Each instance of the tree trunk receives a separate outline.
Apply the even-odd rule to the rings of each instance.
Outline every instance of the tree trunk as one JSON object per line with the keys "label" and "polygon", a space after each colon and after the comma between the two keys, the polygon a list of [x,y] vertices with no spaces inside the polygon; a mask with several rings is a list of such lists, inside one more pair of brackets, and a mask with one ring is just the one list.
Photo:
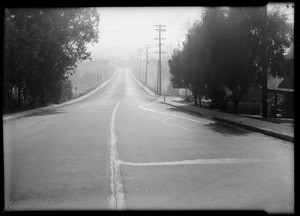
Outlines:
{"label": "tree trunk", "polygon": [[42,88],[41,91],[42,89],[40,96],[40,104],[38,104],[42,107],[45,106],[45,90],[43,86]]}
{"label": "tree trunk", "polygon": [[36,95],[34,94],[32,94],[32,98],[33,102],[32,104],[33,108],[37,108],[37,100],[38,100]]}
{"label": "tree trunk", "polygon": [[35,109],[36,108],[39,106],[38,97],[35,97],[34,102]]}
{"label": "tree trunk", "polygon": [[197,108],[198,105],[197,100],[197,94],[194,92],[193,91],[194,104]]}
{"label": "tree trunk", "polygon": [[238,110],[239,100],[235,99],[233,102],[233,113],[236,114],[238,113]]}
{"label": "tree trunk", "polygon": [[9,89],[9,98],[8,103],[9,111],[13,110],[12,109],[12,96],[13,86],[11,85]]}
{"label": "tree trunk", "polygon": [[199,107],[202,107],[201,99],[201,95],[198,95]]}
{"label": "tree trunk", "polygon": [[21,108],[21,88],[19,84],[18,89],[18,108]]}
{"label": "tree trunk", "polygon": [[10,108],[10,101],[11,95],[10,86],[6,85],[4,88],[3,97],[4,95],[4,107],[3,105],[5,113],[9,112]]}
{"label": "tree trunk", "polygon": [[44,106],[45,104],[45,94],[43,89],[41,96],[41,106]]}
{"label": "tree trunk", "polygon": [[233,107],[233,111],[232,111],[235,115],[237,113],[237,109],[238,103],[237,102],[236,91],[232,90],[231,89],[232,93],[232,97]]}

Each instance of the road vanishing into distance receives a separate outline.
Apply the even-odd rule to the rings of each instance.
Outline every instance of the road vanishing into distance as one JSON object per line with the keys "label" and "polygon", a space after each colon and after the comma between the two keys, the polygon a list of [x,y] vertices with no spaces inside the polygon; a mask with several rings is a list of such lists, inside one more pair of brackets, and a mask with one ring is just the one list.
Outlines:
{"label": "road vanishing into distance", "polygon": [[118,68],[110,82],[94,94],[74,104],[59,108],[55,111],[11,121],[3,124],[5,180],[5,208],[9,210],[77,210],[135,209],[206,210],[264,210],[270,212],[294,212],[294,150],[293,143],[267,136],[259,133],[224,125],[210,119],[190,114],[172,106],[157,101],[157,97],[149,96],[137,83],[133,78],[130,69]]}

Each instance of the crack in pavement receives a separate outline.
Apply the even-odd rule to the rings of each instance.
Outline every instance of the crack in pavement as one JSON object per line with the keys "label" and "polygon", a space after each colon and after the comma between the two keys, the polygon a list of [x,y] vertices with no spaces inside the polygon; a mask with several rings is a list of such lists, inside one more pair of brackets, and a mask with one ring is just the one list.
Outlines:
{"label": "crack in pavement", "polygon": [[33,127],[39,124],[44,121],[46,120],[42,120],[37,123],[30,126],[31,127]]}

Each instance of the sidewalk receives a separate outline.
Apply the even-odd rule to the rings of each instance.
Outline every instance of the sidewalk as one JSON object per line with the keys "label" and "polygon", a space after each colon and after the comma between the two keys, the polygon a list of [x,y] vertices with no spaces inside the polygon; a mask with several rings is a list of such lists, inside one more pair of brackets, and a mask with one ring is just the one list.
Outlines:
{"label": "sidewalk", "polygon": [[236,115],[215,110],[212,110],[204,108],[196,107],[191,103],[183,103],[181,97],[177,97],[165,96],[165,103],[163,96],[157,99],[156,101],[180,108],[189,112],[211,118],[224,123],[231,124],[244,128],[265,134],[271,136],[292,142],[294,141],[294,126],[283,123],[274,123],[242,116]]}
{"label": "sidewalk", "polygon": [[[234,125],[254,131],[258,132],[274,137],[292,142],[294,142],[294,128],[292,124],[280,123],[274,123],[248,117],[222,112],[217,110],[213,110],[205,108],[196,107],[191,103],[184,103],[180,97],[169,96],[165,96],[165,101],[164,96],[160,96],[155,101],[167,104],[181,109],[197,115],[201,115],[205,117],[214,119],[222,123],[230,124]],[[147,93],[150,91],[146,86],[142,86]],[[139,85],[143,85],[140,83],[139,81]],[[152,95],[156,95],[153,93],[152,91]]]}
{"label": "sidewalk", "polygon": [[90,92],[82,96],[66,102],[60,104],[50,105],[45,107],[41,107],[36,109],[28,110],[20,112],[9,114],[3,115],[3,123],[17,119],[21,118],[38,114],[48,112],[54,111],[55,109],[68,105],[75,103],[84,99],[88,97],[96,92],[102,88],[108,83],[112,80],[115,75],[115,72],[112,77],[105,81],[99,86]]}

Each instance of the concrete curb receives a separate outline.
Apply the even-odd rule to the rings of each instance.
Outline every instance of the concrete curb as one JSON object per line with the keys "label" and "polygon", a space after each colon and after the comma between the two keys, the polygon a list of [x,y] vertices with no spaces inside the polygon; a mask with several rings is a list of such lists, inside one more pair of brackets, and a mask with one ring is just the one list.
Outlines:
{"label": "concrete curb", "polygon": [[42,113],[50,112],[55,110],[54,106],[52,105],[50,105],[50,106],[38,108],[36,109],[25,111],[17,113],[7,116],[3,117],[3,123],[6,123],[13,120],[19,119],[25,117],[34,115]]}
{"label": "concrete curb", "polygon": [[113,79],[116,73],[114,73],[112,77],[109,79],[105,81],[99,86],[90,92],[82,96],[72,100],[65,102],[61,104],[50,105],[48,106],[30,110],[20,112],[12,114],[8,114],[7,116],[3,116],[2,121],[3,119],[3,123],[6,123],[13,120],[38,114],[54,111],[55,109],[68,105],[75,103],[84,99],[92,95],[102,88]]}
{"label": "concrete curb", "polygon": [[[294,137],[283,134],[277,133],[273,131],[267,130],[264,129],[251,126],[226,119],[225,119],[218,117],[213,117],[211,118],[220,122],[220,123],[224,123],[233,125],[250,130],[257,132],[262,133],[266,135],[270,136],[284,140],[291,142],[294,142]],[[176,107],[186,111],[197,115],[204,116],[202,113],[190,110],[183,107],[174,105],[166,102],[162,102],[164,103],[174,107]]]}
{"label": "concrete curb", "polygon": [[274,131],[267,130],[265,129],[259,128],[244,124],[240,123],[239,123],[225,119],[217,117],[213,117],[215,120],[229,124],[230,124],[247,129],[258,132],[262,133],[266,135],[274,137],[288,141],[293,142],[294,142],[294,137],[293,137],[286,135],[274,132]]}
{"label": "concrete curb", "polygon": [[141,86],[146,93],[153,97],[157,96],[159,95],[157,95],[141,83],[133,76],[132,72],[130,72],[131,77]]}

